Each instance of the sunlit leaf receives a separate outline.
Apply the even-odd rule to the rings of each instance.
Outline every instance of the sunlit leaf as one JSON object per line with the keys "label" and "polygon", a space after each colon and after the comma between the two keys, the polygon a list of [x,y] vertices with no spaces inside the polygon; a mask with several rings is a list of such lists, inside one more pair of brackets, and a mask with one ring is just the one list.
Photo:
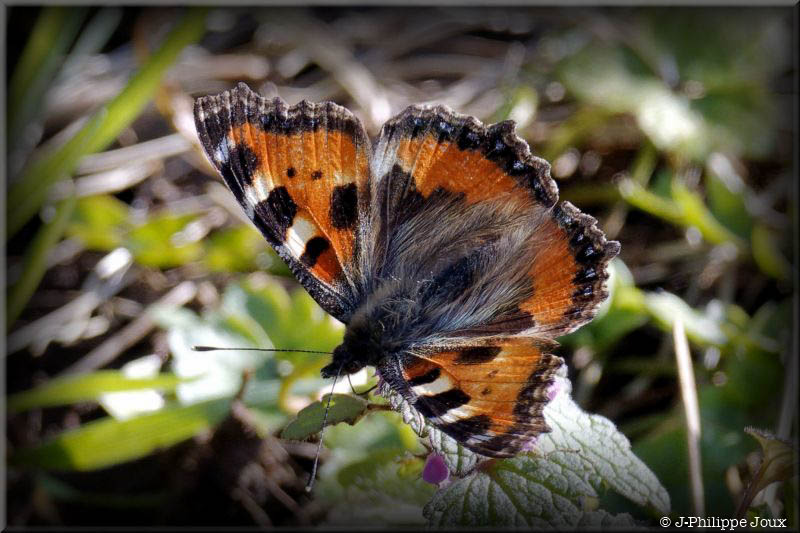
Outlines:
{"label": "sunlit leaf", "polygon": [[129,378],[122,372],[114,370],[102,370],[88,374],[62,377],[51,380],[36,388],[9,396],[7,405],[8,411],[12,413],[37,408],[68,404],[83,401],[95,400],[101,395],[108,392],[153,389],[168,391],[174,390],[182,379],[172,374],[163,374],[150,378]]}
{"label": "sunlit leaf", "polygon": [[176,444],[210,428],[224,417],[229,407],[229,400],[217,400],[184,407],[171,407],[149,414],[123,421],[107,418],[87,423],[74,430],[68,431],[34,448],[18,449],[11,457],[11,464],[26,465],[55,470],[75,470],[82,471],[95,470],[142,457],[160,449]]}

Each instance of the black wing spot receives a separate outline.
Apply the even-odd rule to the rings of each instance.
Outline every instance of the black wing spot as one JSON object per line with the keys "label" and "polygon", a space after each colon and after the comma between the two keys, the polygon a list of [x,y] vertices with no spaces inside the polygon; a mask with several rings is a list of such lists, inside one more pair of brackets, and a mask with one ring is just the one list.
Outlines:
{"label": "black wing spot", "polygon": [[455,359],[454,364],[483,364],[491,361],[500,353],[501,349],[500,347],[492,346],[487,346],[485,347],[479,347],[469,348],[460,352],[457,358]]}
{"label": "black wing spot", "polygon": [[252,185],[254,178],[255,171],[260,165],[259,158],[255,152],[245,145],[239,144],[230,149],[229,154],[229,163],[234,169],[237,166],[241,169],[240,178],[243,183],[248,185]]}
{"label": "black wing spot", "polygon": [[294,167],[289,167],[287,170],[287,176],[290,178],[292,178],[296,175],[296,171]]}
{"label": "black wing spot", "polygon": [[312,172],[311,177],[312,180],[318,180],[322,178],[322,172],[319,170]]}
{"label": "black wing spot", "polygon": [[490,417],[486,415],[479,415],[468,418],[459,420],[440,426],[443,431],[449,435],[462,442],[475,435],[485,434],[491,426],[492,422]]}
{"label": "black wing spot", "polygon": [[440,375],[440,368],[436,367],[423,374],[410,379],[408,381],[409,386],[414,387],[434,382]]}
{"label": "black wing spot", "polygon": [[330,244],[328,240],[323,237],[315,236],[306,243],[304,251],[299,259],[301,263],[310,268],[312,268],[316,263],[318,259],[326,250],[330,248]]}
{"label": "black wing spot", "polygon": [[357,186],[353,183],[345,185],[341,185],[334,188],[331,198],[330,213],[331,224],[337,229],[351,229],[355,227],[358,217],[358,209]]}
{"label": "black wing spot", "polygon": [[281,242],[285,242],[287,229],[292,225],[295,216],[297,212],[297,206],[285,186],[280,186],[273,189],[269,194],[268,198],[260,202],[256,205],[256,212],[263,220]]}
{"label": "black wing spot", "polygon": [[414,406],[420,413],[429,418],[434,418],[443,415],[452,409],[455,409],[469,402],[471,397],[459,388],[454,388],[447,391],[431,396],[421,396],[416,399]]}

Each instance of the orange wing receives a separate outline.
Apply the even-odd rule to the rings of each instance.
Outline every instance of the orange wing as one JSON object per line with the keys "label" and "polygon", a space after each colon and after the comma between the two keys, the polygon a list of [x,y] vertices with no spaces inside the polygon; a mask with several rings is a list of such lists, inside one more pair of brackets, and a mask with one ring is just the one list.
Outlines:
{"label": "orange wing", "polygon": [[[585,215],[567,202],[557,205],[558,191],[546,161],[532,155],[527,144],[515,134],[512,120],[485,127],[473,117],[457,114],[444,107],[412,106],[385,124],[375,147],[372,164],[372,194],[375,262],[390,264],[399,257],[407,263],[421,263],[442,286],[449,284],[460,260],[474,266],[468,256],[481,248],[500,247],[505,263],[499,271],[483,274],[507,281],[507,289],[488,299],[498,306],[498,312],[485,322],[451,333],[453,337],[486,337],[496,335],[517,335],[553,339],[588,322],[607,295],[603,285],[607,278],[606,265],[619,252],[619,243],[607,241],[591,216]],[[415,226],[417,237],[398,246],[392,239],[405,226],[411,226],[420,214],[432,219]],[[509,240],[509,235],[526,233],[524,242]],[[425,214],[436,209],[437,219]],[[476,271],[471,279],[479,278],[482,271]],[[415,253],[412,246],[426,251]],[[481,258],[485,265],[492,260]],[[510,246],[520,250],[508,252]]]}
{"label": "orange wing", "polygon": [[380,375],[405,397],[418,411],[440,429],[473,451],[490,457],[509,457],[527,448],[539,434],[550,431],[542,415],[542,410],[549,400],[555,372],[563,364],[563,360],[546,352],[554,345],[520,338],[507,338],[473,346],[447,348],[415,356],[410,355],[386,364],[379,369]]}
{"label": "orange wing", "polygon": [[582,213],[569,202],[563,202],[551,211],[551,216],[543,222],[537,234],[538,238],[534,244],[535,250],[529,273],[532,284],[532,295],[519,305],[519,309],[534,318],[534,326],[526,333],[552,339],[575,330],[593,318],[599,306],[608,296],[604,284],[608,277],[607,268],[609,261],[619,253],[620,246],[617,241],[607,241],[603,233],[596,226],[596,220],[592,217]]}
{"label": "orange wing", "polygon": [[348,110],[330,102],[315,104],[304,102],[288,108],[281,99],[266,100],[241,83],[235,89],[196,100],[195,118],[199,136],[206,153],[246,212],[302,283],[324,308],[339,318],[346,318],[348,298],[356,281],[355,255],[358,244],[358,225],[369,209],[368,189],[370,146],[361,124]]}

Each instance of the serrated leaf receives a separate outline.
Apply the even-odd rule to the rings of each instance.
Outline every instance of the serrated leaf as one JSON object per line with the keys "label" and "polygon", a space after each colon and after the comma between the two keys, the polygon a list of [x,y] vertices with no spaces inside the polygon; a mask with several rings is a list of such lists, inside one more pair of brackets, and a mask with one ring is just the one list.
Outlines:
{"label": "serrated leaf", "polygon": [[596,498],[597,494],[591,485],[557,463],[542,457],[523,454],[510,459],[486,461],[478,471],[456,481],[437,493],[425,509],[425,515],[433,527],[478,526],[552,528],[574,526],[581,519],[583,511],[580,499],[585,498]]}
{"label": "serrated leaf", "polygon": [[106,418],[88,423],[74,430],[68,431],[34,448],[19,449],[11,457],[11,463],[56,470],[90,471],[139,458],[158,450],[176,444],[210,428],[221,420],[228,411],[230,402],[226,400],[217,400],[184,407],[172,407],[124,421]]}
{"label": "serrated leaf", "polygon": [[599,415],[584,413],[571,398],[571,385],[565,376],[566,367],[562,367],[561,374],[557,379],[557,387],[563,387],[544,410],[545,419],[553,430],[549,433],[541,435],[537,441],[535,452],[545,453],[547,458],[582,476],[587,476],[590,483],[597,488],[605,483],[620,494],[640,505],[649,505],[666,515],[671,507],[669,495],[649,468],[632,452],[630,442],[614,425],[611,421]]}
{"label": "serrated leaf", "polygon": [[455,479],[452,483],[438,492],[424,512],[433,526],[480,526],[571,527],[577,525],[585,513],[584,502],[598,498],[597,490],[602,487],[609,487],[637,504],[651,506],[666,515],[670,507],[668,494],[645,464],[632,453],[629,441],[610,421],[601,416],[584,413],[570,397],[571,386],[566,377],[566,366],[562,366],[556,378],[557,397],[544,408],[544,416],[552,431],[537,438],[532,451],[505,460],[488,459],[468,451],[430,424],[404,400],[384,383],[381,392],[420,436],[426,439],[434,450],[443,456]]}
{"label": "serrated leaf", "polygon": [[55,406],[98,399],[102,394],[115,391],[127,391],[149,389],[157,389],[167,391],[173,391],[184,379],[173,374],[166,373],[150,378],[128,378],[123,372],[114,370],[103,370],[88,374],[56,378],[30,390],[11,395],[7,405],[9,413],[14,413],[35,408]]}
{"label": "serrated leaf", "polygon": [[281,434],[282,438],[292,440],[303,440],[320,432],[323,426],[323,420],[327,402],[330,396],[330,406],[326,425],[333,425],[343,422],[353,425],[367,410],[368,402],[359,397],[343,394],[324,395],[321,401],[315,401],[298,412],[297,418],[288,424]]}
{"label": "serrated leaf", "polygon": [[337,526],[359,524],[367,525],[372,528],[380,526],[423,526],[426,522],[422,511],[425,503],[429,501],[435,490],[434,486],[421,480],[423,461],[419,458],[408,456],[395,457],[394,460],[379,454],[367,456],[364,460],[349,466],[341,472],[339,477],[347,478],[335,496],[331,510],[324,525]]}

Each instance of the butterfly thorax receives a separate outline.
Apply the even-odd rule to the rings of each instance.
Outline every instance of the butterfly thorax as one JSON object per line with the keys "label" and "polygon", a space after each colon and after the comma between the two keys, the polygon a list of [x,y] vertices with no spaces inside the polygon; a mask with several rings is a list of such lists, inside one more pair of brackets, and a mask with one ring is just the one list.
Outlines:
{"label": "butterfly thorax", "polygon": [[419,343],[425,344],[428,336],[424,332],[424,324],[430,322],[430,318],[425,311],[425,300],[421,301],[412,289],[418,282],[410,283],[397,280],[384,280],[354,313],[348,323],[342,343],[333,351],[333,362],[322,370],[323,376],[334,377],[341,368],[341,374],[351,374],[366,366],[379,366],[382,360],[388,357],[398,357]]}

